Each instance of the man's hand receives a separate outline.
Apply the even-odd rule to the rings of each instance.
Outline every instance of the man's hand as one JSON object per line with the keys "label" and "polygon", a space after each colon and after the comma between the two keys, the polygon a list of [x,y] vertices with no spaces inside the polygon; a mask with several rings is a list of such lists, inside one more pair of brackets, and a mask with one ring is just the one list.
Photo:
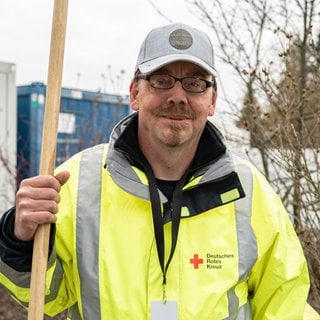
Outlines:
{"label": "man's hand", "polygon": [[57,220],[55,215],[58,211],[58,205],[60,201],[60,197],[59,193],[61,188],[69,178],[70,175],[68,171],[63,171],[55,176],[45,175],[41,175],[26,179],[21,182],[20,187],[16,195],[16,210],[14,234],[20,241],[28,241],[33,240],[36,230],[39,224],[48,223],[53,223]]}

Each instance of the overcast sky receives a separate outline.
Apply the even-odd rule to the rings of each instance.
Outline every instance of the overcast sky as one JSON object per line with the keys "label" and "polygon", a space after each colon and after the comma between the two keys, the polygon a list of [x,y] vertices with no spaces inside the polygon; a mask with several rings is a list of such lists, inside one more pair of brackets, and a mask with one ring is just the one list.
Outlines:
{"label": "overcast sky", "polygon": [[[128,85],[131,77],[140,45],[144,38],[151,28],[168,23],[166,19],[158,13],[147,0],[69,0],[67,28],[63,77],[63,86],[88,90],[117,91],[127,92]],[[0,62],[10,62],[16,64],[16,85],[23,85],[38,81],[46,83],[52,22],[53,0],[0,0]],[[174,21],[184,22],[205,30],[205,26],[190,13],[183,0],[161,0],[156,2],[160,10]]]}

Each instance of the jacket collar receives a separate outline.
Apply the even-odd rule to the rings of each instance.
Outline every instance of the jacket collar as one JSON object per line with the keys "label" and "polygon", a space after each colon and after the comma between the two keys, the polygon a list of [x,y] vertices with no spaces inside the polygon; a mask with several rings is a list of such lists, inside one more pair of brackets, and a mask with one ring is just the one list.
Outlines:
{"label": "jacket collar", "polygon": [[[149,200],[150,198],[148,186],[148,182],[145,178],[146,170],[150,170],[151,167],[139,148],[137,138],[138,114],[134,113],[119,122],[111,134],[106,162],[106,167],[114,182],[121,188],[131,194],[144,199]],[[202,136],[192,165],[186,180],[190,187],[199,184],[205,184],[222,179],[235,172],[233,157],[230,152],[221,133],[212,123],[208,121]],[[161,201],[167,201],[164,196],[160,195]]]}

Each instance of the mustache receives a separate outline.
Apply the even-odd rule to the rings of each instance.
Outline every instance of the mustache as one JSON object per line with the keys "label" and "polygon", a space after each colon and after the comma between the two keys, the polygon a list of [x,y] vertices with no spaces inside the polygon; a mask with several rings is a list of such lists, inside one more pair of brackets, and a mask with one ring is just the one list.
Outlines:
{"label": "mustache", "polygon": [[171,105],[173,106],[168,106],[159,108],[154,111],[154,113],[156,116],[163,117],[174,117],[172,116],[178,117],[191,119],[195,119],[195,114],[192,109],[188,108],[188,107],[176,105]]}

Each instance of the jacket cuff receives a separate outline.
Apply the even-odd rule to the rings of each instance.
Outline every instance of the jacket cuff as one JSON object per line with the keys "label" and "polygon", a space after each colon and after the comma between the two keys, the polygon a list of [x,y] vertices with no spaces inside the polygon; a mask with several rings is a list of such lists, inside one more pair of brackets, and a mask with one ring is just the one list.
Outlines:
{"label": "jacket cuff", "polygon": [[3,262],[9,266],[17,271],[26,272],[31,270],[32,255],[33,241],[22,242],[15,238],[13,233],[15,212],[15,208],[11,208],[10,210],[4,213],[0,221],[0,228],[1,232],[0,241],[0,257]]}
{"label": "jacket cuff", "polygon": [[33,245],[33,241],[22,241],[15,237],[14,233],[15,211],[15,207],[13,207],[3,215],[2,220],[1,218],[0,226],[2,233],[3,240],[13,249],[21,252],[22,253],[28,253],[33,250],[32,249]]}
{"label": "jacket cuff", "polygon": [[[30,272],[32,263],[33,241],[22,241],[18,239],[14,236],[14,234],[15,206],[2,215],[0,222],[0,259],[6,264],[15,270],[21,272]],[[51,254],[54,242],[54,238],[55,228],[51,227],[50,237],[49,254]]]}

